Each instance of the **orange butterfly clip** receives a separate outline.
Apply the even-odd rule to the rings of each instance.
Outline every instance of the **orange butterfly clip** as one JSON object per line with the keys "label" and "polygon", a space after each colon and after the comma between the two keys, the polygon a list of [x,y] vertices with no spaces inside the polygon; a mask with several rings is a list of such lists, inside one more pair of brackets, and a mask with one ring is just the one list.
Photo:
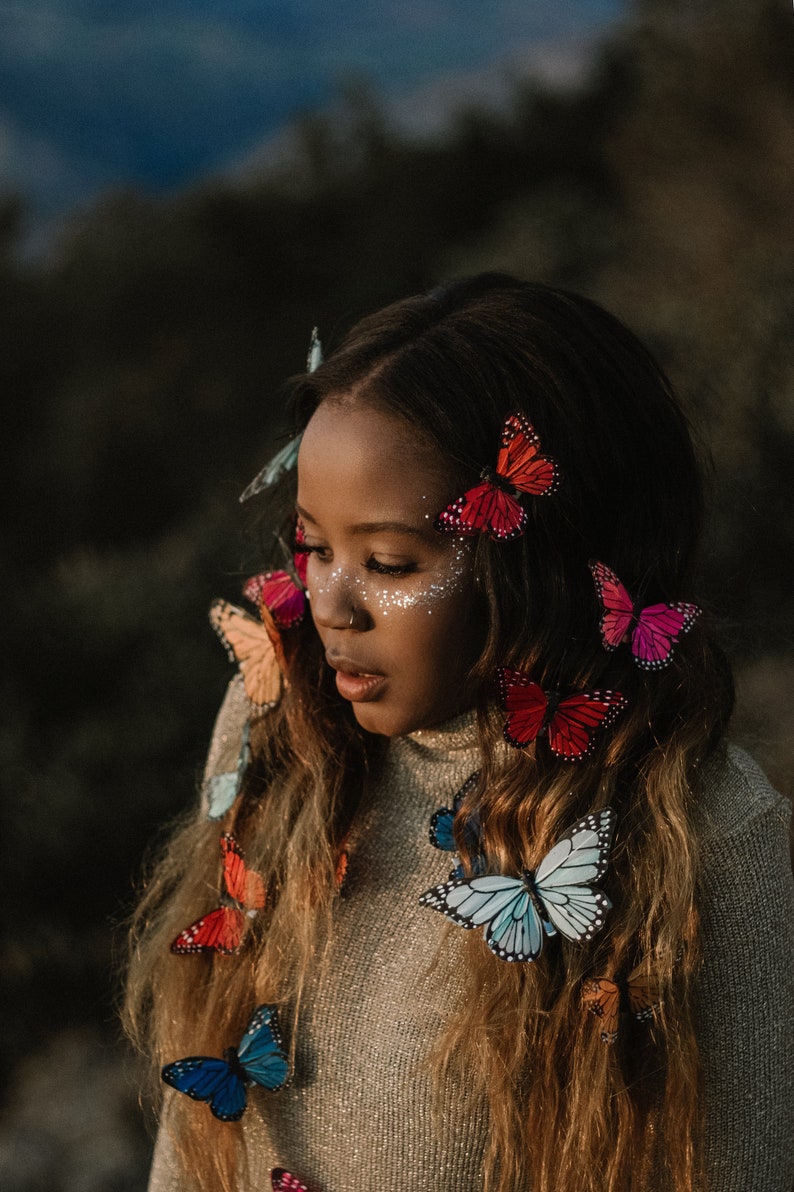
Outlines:
{"label": "orange butterfly clip", "polygon": [[649,1021],[661,1004],[655,983],[638,968],[628,977],[618,971],[613,978],[600,977],[584,979],[582,997],[585,1007],[602,1021],[600,1037],[605,1044],[614,1044],[618,1035],[620,1013],[627,1013],[639,1021]]}
{"label": "orange butterfly clip", "polygon": [[171,951],[177,954],[191,954],[204,951],[214,951],[224,954],[235,953],[240,946],[247,919],[265,905],[266,893],[261,876],[246,867],[242,850],[232,835],[225,833],[220,838],[220,846],[223,859],[223,883],[226,893],[221,892],[221,905],[182,930],[171,945]]}
{"label": "orange butterfly clip", "polygon": [[209,614],[210,622],[224,645],[230,660],[238,663],[247,696],[257,711],[276,706],[280,699],[285,679],[286,661],[280,635],[271,613],[264,604],[260,605],[261,620],[257,620],[242,609],[224,600],[213,601]]}

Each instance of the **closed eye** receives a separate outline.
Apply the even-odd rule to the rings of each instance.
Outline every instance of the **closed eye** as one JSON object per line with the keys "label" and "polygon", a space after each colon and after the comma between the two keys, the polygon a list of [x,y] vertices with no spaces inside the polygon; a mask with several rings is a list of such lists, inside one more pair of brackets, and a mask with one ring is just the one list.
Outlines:
{"label": "closed eye", "polygon": [[416,564],[412,563],[402,564],[385,564],[371,555],[366,564],[366,568],[378,574],[390,576],[400,576],[412,573],[416,570]]}

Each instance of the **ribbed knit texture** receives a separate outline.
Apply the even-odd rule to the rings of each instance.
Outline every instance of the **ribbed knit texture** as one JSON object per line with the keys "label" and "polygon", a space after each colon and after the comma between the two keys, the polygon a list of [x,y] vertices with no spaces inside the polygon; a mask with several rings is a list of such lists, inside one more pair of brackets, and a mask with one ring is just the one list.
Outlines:
{"label": "ribbed knit texture", "polygon": [[[473,719],[467,716],[437,730],[419,732],[390,744],[384,771],[368,794],[362,830],[350,864],[347,893],[339,900],[329,964],[310,987],[301,1020],[293,1082],[277,1095],[253,1088],[243,1123],[252,1189],[268,1190],[270,1167],[285,1166],[319,1192],[473,1192],[482,1188],[481,1163],[486,1128],[484,1113],[460,1083],[444,1087],[442,1113],[437,1116],[427,1057],[448,1012],[460,997],[461,932],[449,933],[441,915],[418,906],[418,895],[447,876],[451,858],[429,845],[428,822],[434,808],[446,804],[479,762]],[[792,937],[794,901],[787,845],[788,807],[746,755],[732,748],[707,764],[699,797],[705,963],[700,993],[700,1031],[707,1112],[708,1192],[789,1192],[794,1172],[792,1067],[794,1063]],[[149,1192],[185,1190],[163,1129],[158,1144]],[[240,703],[234,690],[218,722],[210,762],[230,752]]]}

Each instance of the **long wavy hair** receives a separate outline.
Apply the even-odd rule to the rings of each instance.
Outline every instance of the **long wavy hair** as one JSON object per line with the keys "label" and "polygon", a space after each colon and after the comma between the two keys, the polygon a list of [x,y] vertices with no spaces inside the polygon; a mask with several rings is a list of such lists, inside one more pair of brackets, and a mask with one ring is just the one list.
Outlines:
{"label": "long wavy hair", "polygon": [[[464,862],[470,863],[463,826],[476,807],[489,869],[511,873],[536,864],[561,832],[589,811],[612,805],[619,819],[607,885],[613,904],[607,927],[586,950],[561,941],[532,964],[504,964],[484,946],[480,933],[466,933],[468,991],[431,1051],[438,1079],[454,1076],[479,1089],[490,1121],[482,1184],[495,1192],[613,1192],[669,1187],[686,1192],[702,1185],[695,989],[699,964],[698,855],[692,815],[700,768],[723,734],[732,706],[731,676],[703,615],[677,645],[669,668],[649,674],[634,666],[629,649],[606,653],[598,635],[599,607],[587,562],[596,557],[613,568],[642,603],[691,599],[703,511],[701,479],[687,423],[659,367],[631,332],[595,304],[569,293],[488,273],[395,304],[359,322],[319,369],[294,381],[292,411],[299,431],[321,403],[341,396],[378,407],[406,421],[435,448],[453,498],[492,464],[505,416],[524,411],[563,470],[563,481],[553,499],[527,501],[527,532],[509,544],[478,538],[472,580],[482,605],[484,646],[471,674],[482,759],[481,780],[456,815],[456,839]],[[288,634],[289,685],[279,706],[252,725],[253,758],[240,797],[220,827],[234,832],[265,882],[269,899],[237,956],[172,957],[168,943],[218,892],[218,828],[198,809],[186,818],[153,864],[133,925],[124,1019],[129,1033],[158,1066],[190,1053],[218,1054],[241,1033],[254,1004],[275,1001],[295,1026],[307,977],[333,930],[336,861],[385,742],[362,731],[337,693],[311,623]],[[613,687],[628,695],[630,705],[584,763],[569,764],[534,746],[505,755],[494,705],[494,672],[502,664],[528,671],[546,688]],[[581,1005],[582,979],[639,967],[654,981],[661,1005],[640,1045],[605,1047]],[[196,1189],[239,1187],[244,1156],[239,1129],[196,1114],[186,1098],[171,1098],[167,1123]]]}

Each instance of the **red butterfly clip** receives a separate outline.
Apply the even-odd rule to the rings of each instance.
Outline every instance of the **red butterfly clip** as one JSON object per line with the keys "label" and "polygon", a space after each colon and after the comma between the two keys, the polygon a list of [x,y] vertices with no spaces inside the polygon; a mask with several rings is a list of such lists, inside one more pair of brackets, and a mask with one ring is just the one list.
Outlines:
{"label": "red butterfly clip", "polygon": [[647,670],[662,669],[670,663],[674,644],[689,630],[701,611],[699,607],[691,603],[681,602],[675,604],[659,603],[637,610],[627,590],[613,571],[599,561],[591,561],[589,565],[603,609],[600,625],[601,638],[604,648],[612,651],[631,634],[631,647],[636,665]]}
{"label": "red butterfly clip", "polygon": [[247,918],[265,905],[266,896],[262,878],[246,867],[242,850],[229,833],[220,836],[220,846],[223,859],[223,883],[227,892],[221,894],[222,904],[180,932],[171,945],[171,951],[177,954],[190,954],[205,951],[214,951],[224,954],[234,953],[240,946]]}
{"label": "red butterfly clip", "polygon": [[275,1168],[271,1170],[270,1175],[273,1192],[308,1192],[307,1187],[293,1175],[284,1169],[280,1168]]}
{"label": "red butterfly clip", "polygon": [[550,494],[559,484],[559,469],[554,460],[540,453],[538,435],[523,414],[514,414],[507,418],[502,433],[495,471],[484,469],[479,483],[457,499],[438,515],[435,524],[436,530],[468,535],[486,532],[494,539],[505,541],[520,536],[525,529],[527,514],[517,498],[522,492],[537,496]]}
{"label": "red butterfly clip", "polygon": [[551,753],[566,760],[581,760],[592,750],[594,734],[609,725],[629,701],[620,693],[610,690],[580,691],[561,699],[557,692],[546,692],[526,674],[517,670],[501,667],[497,671],[501,699],[507,718],[504,730],[505,739],[516,748],[522,748],[545,733]]}
{"label": "red butterfly clip", "polygon": [[584,981],[582,997],[585,1007],[602,1020],[601,1041],[610,1045],[617,1039],[620,1013],[629,1013],[639,1021],[649,1021],[660,1005],[658,992],[652,980],[637,969],[627,978],[619,972],[612,979],[604,977],[589,978]]}
{"label": "red butterfly clip", "polygon": [[261,614],[263,608],[270,613],[277,628],[285,630],[296,626],[303,618],[306,608],[306,594],[283,569],[254,576],[247,580],[243,588],[244,597],[259,608]]}

